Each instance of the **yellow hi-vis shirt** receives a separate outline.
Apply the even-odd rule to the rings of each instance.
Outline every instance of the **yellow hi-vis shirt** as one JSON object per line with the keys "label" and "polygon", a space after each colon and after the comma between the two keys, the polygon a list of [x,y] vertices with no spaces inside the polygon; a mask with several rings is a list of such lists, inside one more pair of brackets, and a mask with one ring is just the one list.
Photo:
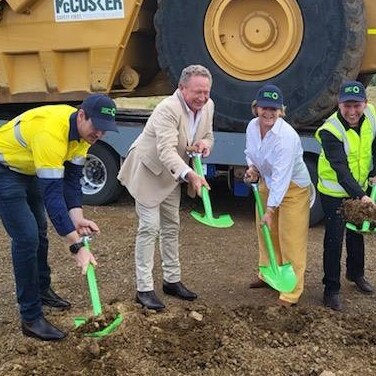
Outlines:
{"label": "yellow hi-vis shirt", "polygon": [[70,117],[77,109],[67,105],[47,105],[27,111],[0,127],[0,163],[15,171],[28,175],[36,175],[41,178],[63,178],[64,174],[64,162],[69,161],[74,164],[79,165],[83,165],[90,145],[84,140],[69,140],[70,122]]}
{"label": "yellow hi-vis shirt", "polygon": [[[316,131],[315,136],[317,140],[321,143],[320,131],[326,130],[335,136],[339,141],[343,143],[345,152],[347,156],[348,166],[353,177],[356,180],[363,191],[367,190],[369,173],[372,169],[372,144],[376,134],[376,113],[373,105],[368,104],[364,111],[365,119],[361,127],[360,134],[351,128],[346,130],[338,118],[337,112],[327,119],[327,121]],[[333,170],[329,161],[326,157],[322,148],[318,162],[318,182],[317,187],[320,192],[333,197],[350,197],[344,189],[338,182],[337,173]]]}

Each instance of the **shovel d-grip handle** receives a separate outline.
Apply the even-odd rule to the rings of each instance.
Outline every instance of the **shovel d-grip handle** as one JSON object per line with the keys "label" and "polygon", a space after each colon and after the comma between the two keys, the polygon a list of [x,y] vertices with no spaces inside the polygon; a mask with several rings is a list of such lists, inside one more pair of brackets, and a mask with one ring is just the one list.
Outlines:
{"label": "shovel d-grip handle", "polygon": [[[206,214],[209,218],[213,217],[212,207],[211,205],[209,193],[207,187],[203,186],[201,188],[201,193],[204,206],[204,209]],[[191,153],[191,155],[193,159],[193,164],[195,172],[199,175],[199,176],[204,178],[204,174],[203,169],[201,158],[201,154],[197,153]]]}
{"label": "shovel d-grip handle", "polygon": [[[275,256],[275,252],[273,244],[268,226],[264,223],[262,226],[262,231],[265,243],[268,253],[270,265],[275,273],[278,273],[278,265]],[[258,184],[256,183],[251,183],[251,185],[255,198],[256,206],[257,210],[260,220],[264,215],[264,210],[262,201],[259,193]]]}
{"label": "shovel d-grip handle", "polygon": [[[95,269],[92,263],[89,263],[86,274],[89,288],[89,293],[93,311],[94,316],[98,316],[102,314],[102,309],[100,299],[95,273]],[[91,239],[87,236],[86,236],[82,238],[84,243],[85,248],[89,253],[90,251],[90,247],[89,243]]]}

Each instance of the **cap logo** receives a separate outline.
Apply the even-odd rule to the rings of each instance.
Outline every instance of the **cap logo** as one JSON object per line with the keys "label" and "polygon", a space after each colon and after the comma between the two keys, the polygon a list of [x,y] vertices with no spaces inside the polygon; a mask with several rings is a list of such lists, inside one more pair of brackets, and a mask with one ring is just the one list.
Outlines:
{"label": "cap logo", "polygon": [[279,96],[277,92],[264,92],[263,95],[263,97],[268,98],[275,100],[278,100],[279,98]]}
{"label": "cap logo", "polygon": [[106,115],[110,115],[114,117],[116,116],[116,108],[102,107],[101,108],[101,113]]}
{"label": "cap logo", "polygon": [[357,86],[350,86],[345,88],[345,93],[350,93],[359,94],[360,92],[360,88]]}

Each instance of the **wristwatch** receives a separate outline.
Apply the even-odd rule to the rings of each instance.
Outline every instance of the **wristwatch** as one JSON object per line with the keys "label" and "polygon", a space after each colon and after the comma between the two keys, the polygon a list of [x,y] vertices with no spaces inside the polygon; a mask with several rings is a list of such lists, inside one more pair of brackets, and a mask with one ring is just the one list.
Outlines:
{"label": "wristwatch", "polygon": [[84,247],[84,242],[82,241],[75,243],[71,245],[70,245],[69,249],[72,254],[77,254],[82,247]]}

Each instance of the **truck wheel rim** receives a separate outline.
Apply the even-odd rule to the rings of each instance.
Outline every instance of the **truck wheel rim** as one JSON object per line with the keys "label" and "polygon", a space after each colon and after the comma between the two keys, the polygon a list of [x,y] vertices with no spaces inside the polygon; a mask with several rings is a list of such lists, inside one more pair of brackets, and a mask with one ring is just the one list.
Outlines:
{"label": "truck wheel rim", "polygon": [[208,8],[205,18],[204,32],[206,45],[214,61],[227,73],[236,78],[248,81],[256,81],[265,80],[275,76],[283,71],[292,63],[298,52],[302,42],[304,25],[300,8],[295,0],[258,0],[254,1],[234,0],[212,0]]}
{"label": "truck wheel rim", "polygon": [[101,160],[94,155],[88,154],[83,171],[83,176],[81,181],[82,189],[83,194],[88,195],[93,195],[98,193],[105,185],[107,181],[107,172],[105,166]]}

